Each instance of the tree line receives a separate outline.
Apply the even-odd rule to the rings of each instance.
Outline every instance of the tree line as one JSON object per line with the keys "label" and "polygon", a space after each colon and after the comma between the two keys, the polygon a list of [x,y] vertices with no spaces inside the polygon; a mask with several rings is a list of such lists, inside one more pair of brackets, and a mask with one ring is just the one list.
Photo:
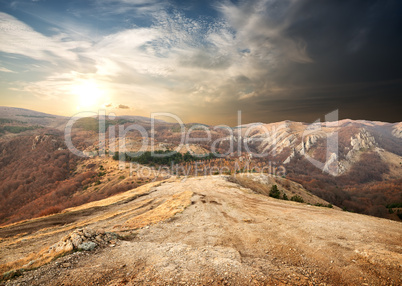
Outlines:
{"label": "tree line", "polygon": [[178,164],[186,162],[191,162],[203,160],[209,160],[217,158],[213,153],[206,154],[202,155],[192,155],[189,151],[183,154],[175,151],[165,150],[167,151],[160,150],[156,150],[158,151],[152,152],[148,151],[140,153],[140,155],[136,154],[136,156],[132,156],[128,153],[120,154],[119,152],[115,152],[113,159],[118,161],[121,157],[122,159],[128,162],[136,162],[140,164],[148,164],[165,165]]}

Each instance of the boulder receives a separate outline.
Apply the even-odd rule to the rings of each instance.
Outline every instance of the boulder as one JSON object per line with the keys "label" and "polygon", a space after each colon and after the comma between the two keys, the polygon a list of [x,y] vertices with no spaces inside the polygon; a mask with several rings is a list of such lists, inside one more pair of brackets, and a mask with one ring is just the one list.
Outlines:
{"label": "boulder", "polygon": [[81,244],[78,246],[78,250],[91,251],[97,247],[98,246],[95,242],[89,241],[90,242],[85,242]]}
{"label": "boulder", "polygon": [[96,235],[96,231],[92,229],[88,228],[84,228],[86,229],[83,229],[83,233],[85,237],[90,238]]}
{"label": "boulder", "polygon": [[76,248],[83,242],[83,238],[77,233],[72,233],[70,239],[74,247],[75,248]]}

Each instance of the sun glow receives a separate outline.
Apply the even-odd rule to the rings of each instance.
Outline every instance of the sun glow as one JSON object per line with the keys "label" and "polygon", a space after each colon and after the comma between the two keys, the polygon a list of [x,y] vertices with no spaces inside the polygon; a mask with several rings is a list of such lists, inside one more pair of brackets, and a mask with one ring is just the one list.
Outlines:
{"label": "sun glow", "polygon": [[77,96],[78,106],[79,109],[84,108],[94,108],[98,107],[101,103],[100,101],[104,96],[104,92],[97,84],[97,83],[92,80],[86,80],[77,85],[73,86],[71,90],[72,94],[74,94]]}

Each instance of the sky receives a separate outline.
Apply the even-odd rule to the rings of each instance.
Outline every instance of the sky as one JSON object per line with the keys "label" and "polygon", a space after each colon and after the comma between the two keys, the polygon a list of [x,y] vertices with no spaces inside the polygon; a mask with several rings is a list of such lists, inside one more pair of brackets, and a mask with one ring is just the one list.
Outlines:
{"label": "sky", "polygon": [[338,108],[340,118],[375,120],[390,122],[402,121],[402,0],[360,0],[267,0],[235,1],[85,0],[22,0],[10,1],[0,0],[0,105],[26,108],[53,114],[69,116],[85,111],[95,111],[101,109],[121,115],[133,115],[150,116],[151,112],[169,112],[178,116],[185,122],[198,122],[210,124],[236,124],[238,111],[242,110],[242,123],[259,122],[267,123],[287,120],[311,122]]}

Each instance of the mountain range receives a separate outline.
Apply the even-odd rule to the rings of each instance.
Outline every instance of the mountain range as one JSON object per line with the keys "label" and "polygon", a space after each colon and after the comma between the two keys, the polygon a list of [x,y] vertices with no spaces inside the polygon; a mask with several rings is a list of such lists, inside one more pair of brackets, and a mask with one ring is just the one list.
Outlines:
{"label": "mountain range", "polygon": [[[192,285],[196,283],[212,285],[283,285],[401,285],[402,187],[402,124],[356,120],[307,123],[287,121],[266,124],[254,123],[230,127],[191,123],[183,125],[136,116],[76,118],[69,134],[64,130],[70,118],[17,108],[0,107],[0,272],[4,285],[124,285],[175,284]],[[81,157],[71,151],[66,141],[66,134],[71,137],[71,143],[86,156]],[[159,154],[172,153],[176,161],[150,156],[153,149]],[[138,128],[121,134],[120,129],[129,130],[131,126]],[[190,142],[182,144],[183,132]],[[139,152],[137,157],[130,157],[129,152]],[[105,128],[99,126],[99,119],[104,120]],[[138,130],[152,136],[146,139]]]}

